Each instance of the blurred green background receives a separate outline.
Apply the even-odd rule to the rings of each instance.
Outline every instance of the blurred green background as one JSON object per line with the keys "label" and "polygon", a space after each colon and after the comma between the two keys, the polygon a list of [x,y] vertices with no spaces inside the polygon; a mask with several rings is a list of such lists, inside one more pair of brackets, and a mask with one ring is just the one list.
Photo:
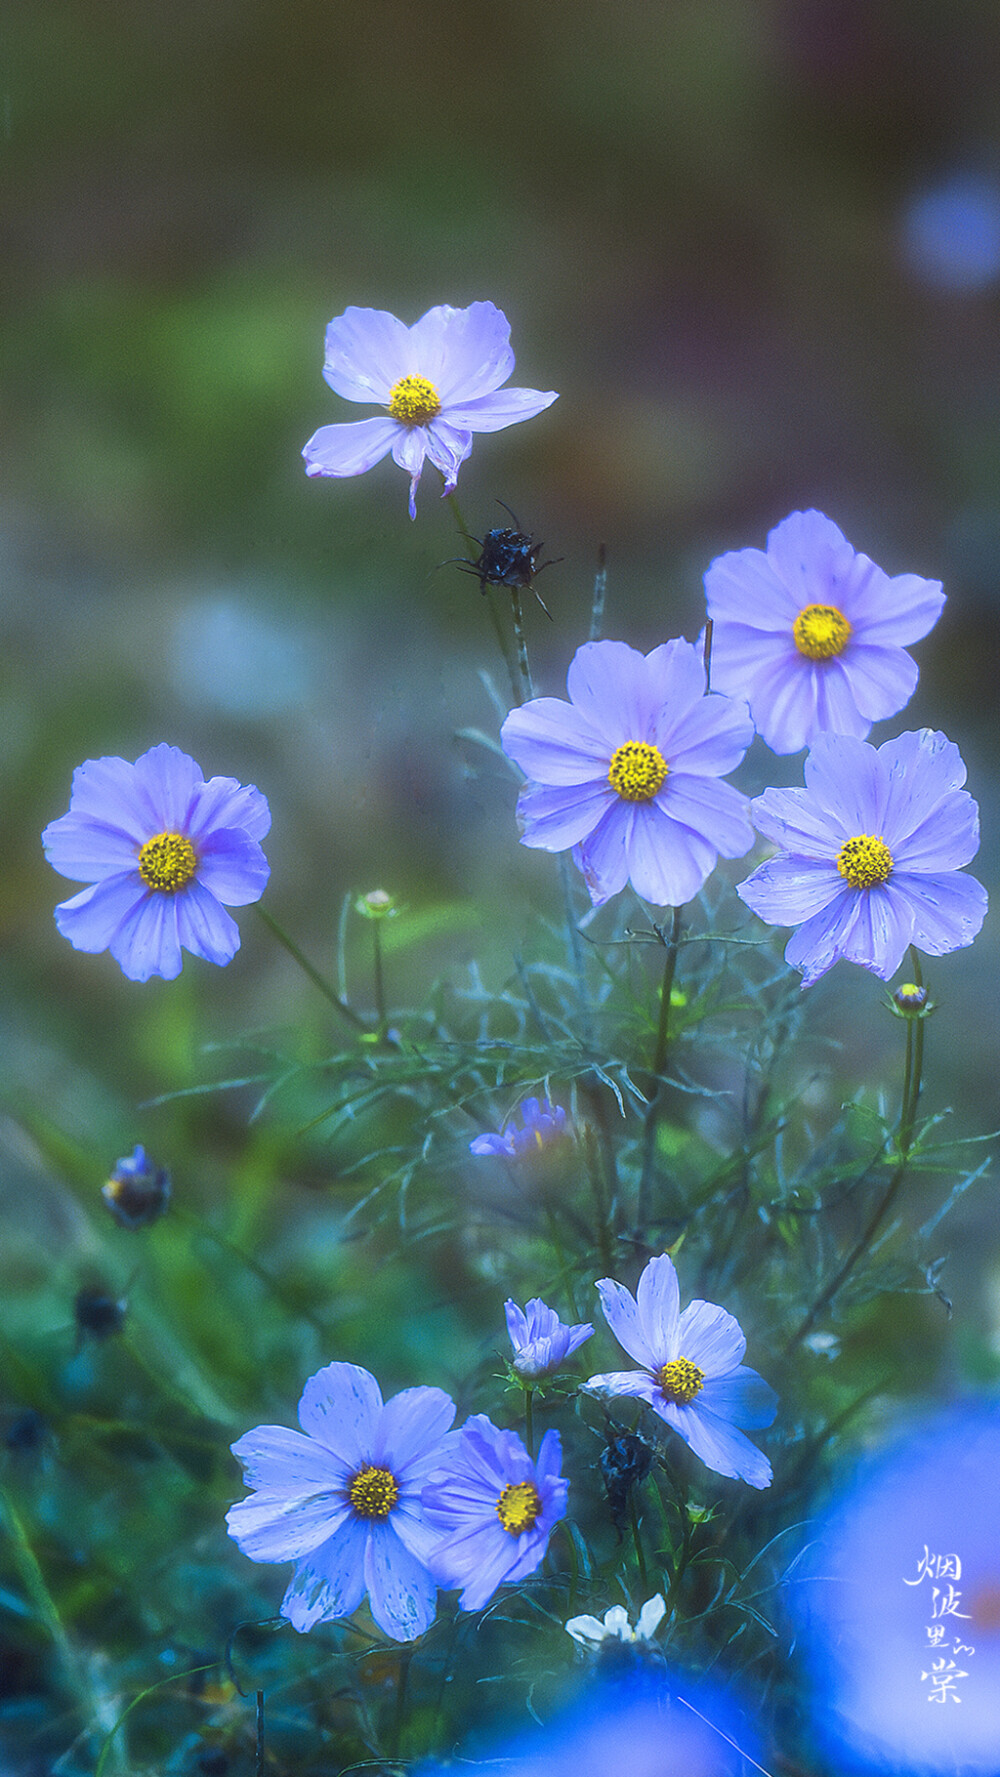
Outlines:
{"label": "blurred green background", "polygon": [[[149,1101],[243,1068],[209,1046],[292,1026],[302,1053],[330,1044],[328,1014],[248,909],[241,955],[225,973],[189,961],[178,984],[125,982],[110,959],[78,956],[56,934],[50,908],[73,891],[45,867],[37,835],[68,804],[71,771],[83,758],[177,743],[206,769],[260,784],[272,806],[270,907],[324,967],[331,963],[343,896],[385,886],[423,916],[424,942],[397,938],[389,989],[406,1000],[477,955],[501,979],[534,911],[552,905],[549,861],[515,845],[510,775],[455,730],[497,726],[482,666],[505,692],[476,581],[441,563],[461,550],[429,469],[410,525],[404,476],[389,462],[354,482],[307,481],[299,451],[318,425],[355,416],[320,378],[324,325],[348,304],[388,307],[410,323],[434,303],[493,299],[511,318],[518,384],[561,391],[557,405],[531,424],[477,440],[458,489],[468,524],[481,536],[505,499],[560,563],[541,584],[555,622],[527,610],[538,688],[556,694],[587,623],[597,547],[609,549],[608,632],[644,648],[702,625],[702,571],[721,549],[757,544],[790,509],[816,504],[886,570],[942,577],[950,598],[938,630],[918,648],[922,682],[900,725],[941,727],[961,745],[984,816],[979,875],[995,888],[998,856],[997,688],[1000,638],[1000,13],[986,0],[241,0],[140,4],[9,0],[3,54],[2,322],[5,389],[0,524],[5,869],[0,880],[3,1015],[0,1207],[12,1337],[72,1350],[72,1296],[100,1249],[95,1191],[112,1160],[142,1138],[174,1171],[179,1196],[211,1216],[225,1191],[245,1205],[229,1228],[252,1245],[255,1179],[284,1178],[286,1212],[321,1252],[332,1234],[323,1158],[287,1147],[264,1118],[247,1137],[248,1094]],[[940,1007],[928,1034],[928,1109],[954,1105],[959,1131],[998,1126],[996,925],[929,973]],[[988,1185],[961,1206],[943,1285],[956,1303],[945,1367],[995,1377],[1000,1357],[998,1221]],[[826,1104],[896,1076],[899,1036],[871,977],[843,968],[814,992],[816,1028],[836,1040]],[[797,780],[800,764],[753,751],[742,783]],[[347,934],[352,988],[367,1006],[367,930]],[[317,1354],[289,1351],[286,1386]]]}

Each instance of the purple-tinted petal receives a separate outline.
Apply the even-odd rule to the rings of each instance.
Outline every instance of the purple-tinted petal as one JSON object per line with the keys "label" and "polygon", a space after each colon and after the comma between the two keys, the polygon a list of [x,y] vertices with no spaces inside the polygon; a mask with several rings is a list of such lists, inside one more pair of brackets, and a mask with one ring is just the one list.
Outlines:
{"label": "purple-tinted petal", "polygon": [[603,1312],[608,1325],[618,1342],[631,1357],[650,1371],[658,1369],[666,1359],[667,1354],[662,1351],[658,1340],[652,1343],[649,1330],[633,1295],[622,1285],[611,1279],[602,1279],[596,1284]]}
{"label": "purple-tinted petal", "polygon": [[842,658],[841,669],[849,680],[851,694],[859,714],[869,722],[883,719],[902,709],[914,692],[919,676],[918,664],[901,648],[866,643],[851,646]]}
{"label": "purple-tinted petal", "polygon": [[672,772],[714,777],[733,771],[740,764],[753,737],[754,726],[745,703],[713,692],[684,713],[673,716],[668,708],[656,735],[656,741]]}
{"label": "purple-tinted petal", "polygon": [[431,309],[410,329],[411,362],[407,365],[433,382],[443,407],[492,392],[503,384],[514,368],[514,355],[509,344],[510,327],[506,317],[492,302],[480,301],[460,310],[445,304]]}
{"label": "purple-tinted petal", "polygon": [[704,1371],[707,1378],[726,1374],[741,1364],[746,1348],[746,1340],[735,1317],[718,1305],[695,1299],[690,1302],[681,1314],[677,1331],[676,1355],[683,1357]]}
{"label": "purple-tinted petal", "polygon": [[865,967],[883,979],[889,979],[896,971],[913,936],[913,910],[904,897],[896,893],[891,879],[885,886],[857,892],[858,906],[855,919],[843,936],[841,950],[844,959]]}
{"label": "purple-tinted petal", "polygon": [[305,1633],[318,1622],[348,1615],[358,1608],[365,1594],[364,1560],[368,1531],[364,1523],[351,1517],[338,1532],[315,1550],[297,1569],[282,1601],[281,1614],[300,1632]]}
{"label": "purple-tinted petal", "polygon": [[804,662],[806,669],[812,682],[815,705],[815,712],[812,730],[807,736],[807,745],[822,733],[829,732],[863,738],[869,733],[872,718],[862,714],[855,696],[853,671],[848,670],[851,663],[850,656],[846,654],[841,658],[823,662]]}
{"label": "purple-tinted petal", "polygon": [[361,1367],[346,1362],[334,1362],[317,1372],[306,1384],[299,1404],[298,1415],[303,1431],[331,1450],[354,1471],[370,1462],[383,1405],[381,1394],[374,1377]]}
{"label": "purple-tinted petal", "polygon": [[76,949],[93,954],[106,950],[122,923],[148,896],[148,892],[135,872],[107,879],[82,891],[55,908],[55,919],[59,931]]}
{"label": "purple-tinted petal", "polygon": [[675,638],[655,648],[645,657],[647,679],[655,698],[656,712],[653,739],[662,736],[664,742],[672,748],[678,728],[685,724],[692,711],[702,706],[705,690],[703,650],[681,638]]}
{"label": "purple-tinted petal", "polygon": [[474,1139],[469,1145],[469,1151],[477,1156],[488,1155],[499,1155],[510,1158],[513,1151],[510,1141],[498,1134],[492,1133],[482,1135]]}
{"label": "purple-tinted petal", "polygon": [[878,748],[878,769],[885,781],[884,816],[881,832],[894,855],[903,849],[903,842],[931,817],[945,796],[962,788],[966,780],[966,768],[956,745],[939,732],[925,730],[907,732]]}
{"label": "purple-tinted petal", "polygon": [[385,1634],[395,1641],[409,1641],[424,1633],[433,1621],[436,1607],[436,1587],[426,1567],[405,1547],[389,1523],[372,1525],[365,1552],[364,1572],[372,1617]]}
{"label": "purple-tinted petal", "polygon": [[471,431],[461,430],[442,419],[436,419],[427,426],[424,433],[427,457],[444,477],[443,497],[455,490],[460,468],[471,452],[473,439]]}
{"label": "purple-tinted petal", "polygon": [[978,851],[980,842],[978,806],[967,791],[953,791],[946,794],[921,824],[914,831],[890,848],[896,870],[937,871],[958,869],[971,861]]}
{"label": "purple-tinted petal", "polygon": [[292,1497],[303,1496],[315,1490],[344,1484],[350,1474],[350,1469],[327,1448],[299,1432],[282,1426],[263,1425],[245,1434],[230,1448],[242,1466],[246,1485],[276,1494],[283,1492]]}
{"label": "purple-tinted petal", "polygon": [[945,600],[941,583],[908,573],[889,578],[877,571],[881,576],[866,583],[863,597],[859,597],[851,610],[844,604],[845,613],[854,627],[859,640],[868,645],[905,647],[917,641],[929,632],[940,616]]}
{"label": "purple-tinted petal", "polygon": [[792,513],[768,534],[767,559],[797,602],[796,609],[815,603],[837,605],[855,570],[856,553],[836,524],[815,508]]}
{"label": "purple-tinted petal", "polygon": [[771,1484],[772,1472],[769,1461],[737,1428],[694,1404],[688,1407],[665,1402],[662,1415],[677,1430],[697,1456],[713,1471],[729,1478],[740,1479],[760,1491]]}
{"label": "purple-tinted petal", "polygon": [[196,786],[191,805],[187,834],[193,840],[201,839],[219,829],[238,829],[256,842],[262,840],[270,830],[271,817],[267,799],[255,786],[241,786],[235,778],[215,777]]}
{"label": "purple-tinted petal", "polygon": [[853,835],[843,819],[826,811],[806,790],[771,788],[750,803],[750,812],[754,825],[764,837],[794,855],[797,861],[804,858],[827,864],[834,860],[845,839]]}
{"label": "purple-tinted petal", "polygon": [[410,475],[409,512],[411,519],[415,519],[416,513],[415,499],[425,457],[427,453],[428,433],[426,427],[403,428],[397,427],[392,447],[393,460]]}
{"label": "purple-tinted petal", "polygon": [[[540,1336],[539,1332],[529,1335],[527,1318],[525,1312],[509,1298],[504,1306],[505,1318],[509,1337],[515,1353],[526,1344],[531,1336]],[[553,1311],[549,1311],[557,1321]]]}
{"label": "purple-tinted petal", "polygon": [[187,833],[189,816],[196,791],[203,781],[201,769],[195,761],[175,747],[163,743],[144,753],[135,763],[135,779],[154,815],[153,825],[143,837],[148,838],[162,831]]}
{"label": "purple-tinted petal", "polygon": [[645,656],[623,643],[611,641],[585,643],[577,651],[567,675],[567,686],[570,697],[591,729],[610,743],[611,750],[628,741],[652,742],[663,703],[659,679],[649,671]]}
{"label": "purple-tinted petal", "polygon": [[801,607],[800,601],[780,577],[765,553],[753,547],[727,553],[713,561],[704,577],[708,613],[724,634],[730,623],[756,628],[771,634],[789,634]]}
{"label": "purple-tinted petal", "polygon": [[824,734],[816,740],[805,763],[804,773],[807,792],[838,822],[844,838],[861,834],[882,835],[885,824],[888,776],[879,752],[856,737],[840,734]]}
{"label": "purple-tinted petal", "polygon": [[742,857],[755,843],[748,799],[730,785],[714,777],[702,777],[671,771],[656,799],[656,806],[674,820],[698,834],[724,857]]}
{"label": "purple-tinted petal", "polygon": [[824,908],[844,890],[844,881],[834,865],[823,861],[798,857],[778,857],[764,863],[737,887],[737,894],[758,917],[773,925],[793,925],[811,917]]}
{"label": "purple-tinted petal", "polygon": [[241,906],[251,904],[259,899],[269,879],[270,868],[259,844],[243,832],[223,829],[208,834],[199,847],[197,881],[219,901],[228,906]]}
{"label": "purple-tinted petal", "polygon": [[615,795],[591,834],[574,848],[573,857],[582,873],[594,906],[601,905],[624,887],[629,877],[630,851],[634,807]]}
{"label": "purple-tinted petal", "polygon": [[647,1369],[615,1372],[599,1373],[590,1377],[580,1386],[585,1393],[615,1395],[643,1399],[652,1404],[662,1399],[662,1390]]}
{"label": "purple-tinted petal", "polygon": [[142,790],[136,783],[135,766],[116,756],[106,756],[99,759],[86,761],[73,774],[71,802],[72,815],[93,819],[96,824],[124,833],[138,845],[155,830],[148,825],[153,813]]}
{"label": "purple-tinted petal", "polygon": [[789,655],[776,658],[772,665],[757,675],[750,690],[750,708],[759,732],[774,752],[782,754],[798,751],[812,740],[818,731],[816,713],[816,690],[810,662],[806,661],[793,650]]}
{"label": "purple-tinted petal", "polygon": [[529,785],[522,790],[518,798],[517,813],[522,843],[530,848],[560,851],[575,845],[587,837],[601,820],[608,809],[619,800],[607,782],[594,786],[577,786],[555,787]]}
{"label": "purple-tinted petal", "polygon": [[311,1554],[347,1523],[352,1513],[342,1494],[323,1492],[304,1497],[258,1492],[232,1506],[225,1516],[229,1533],[249,1560],[267,1563],[301,1559]]}
{"label": "purple-tinted petal", "polygon": [[[655,906],[680,906],[697,894],[717,862],[717,852],[711,841],[691,827],[674,820],[661,808],[659,800],[634,806],[631,835],[627,843],[628,877],[638,894]],[[588,841],[586,849],[589,855],[592,841]]]}
{"label": "purple-tinted petal", "polygon": [[843,954],[843,946],[856,919],[860,897],[858,892],[845,886],[843,893],[822,910],[804,922],[789,940],[784,953],[786,962],[803,973],[803,987],[813,985]]}
{"label": "purple-tinted petal", "polygon": [[136,872],[138,852],[141,842],[120,830],[95,822],[94,816],[71,811],[47,826],[41,836],[48,861],[61,875],[71,880],[97,883],[108,877]]}
{"label": "purple-tinted petal", "polygon": [[384,1405],[370,1459],[378,1466],[386,1466],[403,1482],[409,1481],[409,1470],[435,1451],[454,1420],[456,1410],[454,1401],[442,1390],[432,1387],[416,1387],[401,1391]]}
{"label": "purple-tinted petal", "polygon": [[988,909],[988,897],[985,888],[974,878],[956,871],[917,875],[899,871],[891,880],[894,897],[905,904],[912,920],[912,942],[928,955],[942,955],[972,943],[980,930]]}
{"label": "purple-tinted petal", "polygon": [[647,1349],[656,1355],[656,1361],[650,1366],[654,1369],[678,1354],[677,1339],[679,1320],[679,1285],[676,1270],[669,1255],[663,1254],[649,1260],[638,1281],[636,1296],[637,1310]]}
{"label": "purple-tinted petal", "polygon": [[[181,971],[182,955],[178,926],[178,897],[157,893],[149,893],[136,902],[119,925],[106,947],[130,980],[144,981],[155,975],[167,980],[174,980]],[[100,885],[92,892],[99,895],[104,885]]]}
{"label": "purple-tinted petal", "polygon": [[323,376],[336,393],[351,401],[371,401],[383,406],[388,404],[392,387],[406,374],[420,368],[412,362],[409,329],[393,315],[385,311],[350,306],[344,313],[331,321],[326,331]]}
{"label": "purple-tinted petal", "polygon": [[607,784],[612,746],[573,705],[555,698],[540,698],[510,712],[501,727],[501,739],[504,750],[534,783],[550,785],[579,785],[602,781]]}
{"label": "purple-tinted petal", "polygon": [[477,398],[448,403],[445,409],[445,416],[451,425],[473,432],[496,432],[518,422],[532,418],[549,407],[558,397],[555,391],[545,392],[522,388],[504,388]]}
{"label": "purple-tinted petal", "polygon": [[402,429],[397,421],[387,416],[379,416],[360,421],[327,425],[319,428],[302,450],[307,475],[341,478],[358,475],[372,468],[388,454]]}
{"label": "purple-tinted petal", "polygon": [[192,954],[219,966],[226,966],[240,948],[240,929],[209,890],[197,880],[173,897],[176,909],[176,929],[179,943]]}
{"label": "purple-tinted petal", "polygon": [[711,683],[714,691],[754,703],[758,678],[780,661],[785,663],[786,670],[795,669],[796,657],[792,635],[793,615],[777,631],[753,628],[747,622],[717,621],[713,633],[711,660]]}
{"label": "purple-tinted petal", "polygon": [[707,1379],[697,1398],[699,1406],[716,1417],[745,1429],[759,1429],[771,1425],[777,1413],[778,1397],[768,1383],[755,1371],[745,1366],[741,1366],[729,1374]]}

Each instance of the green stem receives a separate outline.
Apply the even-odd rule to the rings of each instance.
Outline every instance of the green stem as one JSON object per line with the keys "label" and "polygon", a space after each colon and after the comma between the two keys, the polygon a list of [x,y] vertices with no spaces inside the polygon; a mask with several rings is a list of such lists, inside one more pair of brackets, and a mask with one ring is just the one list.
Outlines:
{"label": "green stem", "polygon": [[535,1453],[533,1411],[533,1388],[529,1385],[524,1388],[525,1420],[525,1441],[529,1457],[534,1461]]}
{"label": "green stem", "polygon": [[603,1156],[599,1148],[597,1134],[589,1122],[584,1127],[584,1143],[593,1196],[595,1227],[595,1241],[605,1276],[611,1276],[614,1268],[613,1251],[613,1232],[603,1174]]}
{"label": "green stem", "polygon": [[630,1517],[636,1556],[641,1591],[645,1593],[648,1588],[648,1581],[646,1565],[640,1532],[640,1526],[636,1501],[636,1488],[630,1489],[629,1500]]}
{"label": "green stem", "polygon": [[[482,589],[485,595],[490,617],[509,676],[514,705],[519,707],[522,702],[521,684],[517,665],[511,653],[508,638],[496,604],[492,588],[487,586]],[[454,493],[450,493],[446,497],[462,539],[469,548],[479,550],[481,545],[468,529]]]}
{"label": "green stem", "polygon": [[366,1030],[367,1026],[364,1019],[349,1006],[307,959],[301,950],[266,909],[258,902],[255,909],[272,934],[288,952],[317,989],[355,1028]]}
{"label": "green stem", "polygon": [[676,969],[681,929],[682,909],[676,906],[672,911],[672,918],[661,990],[658,1024],[652,1067],[653,1087],[645,1118],[642,1163],[637,1200],[637,1227],[641,1237],[647,1223],[652,1182],[655,1170],[657,1129],[664,1103],[662,1077],[669,1045],[671,996]]}
{"label": "green stem", "polygon": [[606,559],[606,547],[602,542],[598,551],[598,564],[595,576],[589,640],[594,641],[600,639],[602,634],[607,582]]}
{"label": "green stem", "polygon": [[396,1760],[399,1756],[405,1713],[406,1697],[410,1666],[414,1650],[409,1647],[400,1652],[399,1669],[391,1734],[391,1757]]}
{"label": "green stem", "polygon": [[56,1651],[68,1690],[81,1700],[90,1700],[81,1668],[63,1624],[56,1604],[50,1592],[21,1518],[9,1494],[0,1490],[0,1503],[10,1531],[10,1543],[14,1567],[39,1619],[43,1623]]}
{"label": "green stem", "polygon": [[525,699],[532,699],[534,693],[528,657],[526,635],[524,627],[522,603],[519,588],[511,588],[511,604],[518,655],[518,666]]}
{"label": "green stem", "polygon": [[373,942],[374,995],[379,1032],[384,1033],[387,1023],[382,946],[379,919],[371,921]]}

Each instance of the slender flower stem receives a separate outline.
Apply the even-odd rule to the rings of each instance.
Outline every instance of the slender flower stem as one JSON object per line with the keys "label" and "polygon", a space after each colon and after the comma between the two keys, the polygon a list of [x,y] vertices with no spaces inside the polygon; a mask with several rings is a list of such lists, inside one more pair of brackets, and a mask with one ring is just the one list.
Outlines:
{"label": "slender flower stem", "polygon": [[640,1525],[635,1495],[636,1491],[634,1485],[629,1491],[629,1510],[641,1590],[645,1592],[648,1587],[647,1570],[640,1532]]}
{"label": "slender flower stem", "polygon": [[[907,1018],[904,1072],[898,1143],[898,1161],[888,1185],[868,1220],[863,1231],[835,1275],[822,1292],[790,1339],[785,1349],[786,1356],[808,1333],[820,1315],[833,1301],[863,1255],[868,1250],[894,1203],[904,1181],[912,1148],[915,1117],[921,1089],[924,1045],[923,1019]],[[917,952],[911,947],[911,959],[916,985],[923,986]]]}
{"label": "slender flower stem", "polygon": [[595,1242],[605,1276],[611,1276],[614,1267],[613,1254],[613,1231],[610,1212],[604,1185],[603,1170],[603,1156],[600,1150],[597,1133],[588,1121],[584,1126],[583,1132],[588,1171],[591,1182],[594,1207]]}
{"label": "slender flower stem", "polygon": [[383,956],[379,919],[372,920],[374,994],[379,1033],[384,1032],[387,1024],[387,1015],[384,983]]}
{"label": "slender flower stem", "polygon": [[559,873],[565,916],[569,958],[575,979],[579,1008],[583,1017],[583,1040],[588,1049],[592,1044],[592,1031],[583,946],[573,904],[573,877],[568,855],[564,852],[559,855]]}
{"label": "slender flower stem", "polygon": [[651,1187],[656,1161],[656,1141],[658,1125],[663,1106],[663,1091],[662,1076],[669,1044],[671,999],[681,931],[682,908],[672,909],[671,931],[666,947],[667,952],[661,989],[659,1016],[652,1068],[653,1087],[645,1118],[642,1165],[638,1191],[636,1217],[640,1236],[647,1224]]}
{"label": "slender flower stem", "polygon": [[398,1675],[391,1733],[391,1758],[396,1759],[399,1754],[405,1715],[406,1694],[411,1662],[414,1650],[410,1648],[404,1648],[400,1654]]}
{"label": "slender flower stem", "polygon": [[606,555],[606,546],[602,542],[598,551],[598,565],[595,575],[589,641],[599,640],[602,634],[607,584]]}
{"label": "slender flower stem", "polygon": [[[508,639],[493,594],[492,587],[483,587],[490,617],[509,676],[514,705],[520,706],[523,701],[520,676],[517,664],[511,652]],[[473,549],[481,549],[479,542],[468,529],[455,495],[451,493],[446,496],[461,537],[467,546]]]}
{"label": "slender flower stem", "polygon": [[520,590],[515,587],[511,589],[511,605],[518,652],[518,664],[525,701],[534,697],[534,692],[528,657],[526,636],[523,620],[523,611]]}
{"label": "slender flower stem", "polygon": [[289,953],[320,993],[356,1028],[366,1031],[367,1027],[364,1019],[338,995],[334,989],[307,959],[302,951],[266,909],[258,902],[255,909],[273,935]]}
{"label": "slender flower stem", "polygon": [[525,1441],[528,1454],[533,1462],[535,1457],[534,1427],[533,1418],[533,1398],[534,1390],[529,1384],[524,1389],[525,1423]]}

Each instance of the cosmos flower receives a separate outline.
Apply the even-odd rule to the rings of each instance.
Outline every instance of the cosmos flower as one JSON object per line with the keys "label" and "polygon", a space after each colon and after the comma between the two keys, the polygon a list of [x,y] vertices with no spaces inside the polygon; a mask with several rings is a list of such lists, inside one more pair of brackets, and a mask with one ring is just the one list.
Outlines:
{"label": "cosmos flower", "polygon": [[826,735],[818,739],[805,762],[805,789],[769,789],[752,803],[754,823],[781,850],[736,889],[746,905],[770,924],[799,926],[785,948],[785,960],[803,973],[803,987],[812,984],[840,958],[859,964],[885,980],[893,975],[910,944],[934,957],[971,943],[982,926],[988,898],[980,882],[960,871],[979,850],[978,806],[962,787],[967,773],[956,746],[940,733],[924,730],[906,733],[878,748],[848,736]]}
{"label": "cosmos flower", "polygon": [[581,1615],[567,1620],[565,1628],[572,1638],[585,1647],[599,1648],[611,1640],[630,1645],[652,1640],[666,1612],[664,1597],[658,1592],[643,1605],[633,1628],[626,1610],[622,1605],[614,1606],[606,1612],[603,1621],[591,1615]]}
{"label": "cosmos flower", "polygon": [[552,1105],[548,1100],[531,1097],[524,1100],[520,1108],[523,1127],[519,1128],[511,1121],[503,1131],[486,1133],[477,1137],[469,1144],[470,1152],[476,1155],[496,1155],[511,1159],[516,1159],[546,1147],[565,1134],[566,1113],[564,1108]]}
{"label": "cosmos flower", "polygon": [[196,762],[176,748],[161,743],[132,764],[113,756],[85,762],[74,774],[70,811],[47,826],[42,837],[48,860],[62,876],[92,884],[55,909],[56,926],[77,950],[95,954],[108,949],[129,979],[144,981],[155,975],[174,980],[182,966],[181,948],[222,966],[240,949],[239,930],[224,907],[247,905],[260,899],[270,872],[259,842],[270,829],[270,814],[265,797],[254,787],[242,787],[234,778],[216,777],[206,782]]}
{"label": "cosmos flower", "polygon": [[136,1146],[131,1156],[120,1157],[100,1192],[105,1204],[118,1224],[131,1230],[145,1228],[160,1218],[168,1209],[171,1197],[171,1183],[168,1171],[148,1159],[142,1144]]}
{"label": "cosmos flower", "polygon": [[644,655],[617,641],[590,642],[579,648],[568,672],[569,704],[553,698],[538,698],[509,713],[501,729],[503,748],[530,780],[518,799],[522,844],[556,853],[571,847],[595,905],[603,904],[630,880],[637,893],[656,906],[680,906],[698,892],[721,856],[741,857],[753,843],[746,799],[719,778],[739,766],[754,732],[745,704],[714,693],[705,697],[703,660],[696,646],[675,639]]}
{"label": "cosmos flower", "polygon": [[588,1322],[571,1326],[561,1322],[557,1314],[539,1298],[532,1298],[523,1310],[510,1299],[505,1303],[505,1315],[508,1332],[514,1352],[513,1369],[526,1380],[540,1378],[559,1369],[569,1356],[593,1335],[594,1329]]}
{"label": "cosmos flower", "polygon": [[677,1272],[666,1253],[650,1260],[640,1277],[635,1297],[613,1279],[597,1282],[604,1315],[617,1340],[642,1369],[593,1375],[583,1386],[587,1393],[636,1396],[646,1401],[710,1469],[725,1476],[742,1479],[756,1489],[769,1487],[773,1475],[768,1461],[737,1427],[755,1429],[769,1426],[775,1417],[778,1397],[757,1372],[741,1364],[747,1342],[735,1318],[720,1307],[697,1299],[680,1312]]}
{"label": "cosmos flower", "polygon": [[410,475],[409,516],[415,518],[415,496],[425,457],[443,474],[446,495],[454,491],[461,465],[471,452],[473,433],[497,431],[541,413],[557,398],[556,392],[501,387],[515,367],[506,316],[490,302],[477,302],[462,310],[443,305],[430,309],[411,329],[386,311],[350,307],[327,326],[324,377],[337,394],[350,401],[377,404],[385,410],[381,416],[319,428],[303,450],[308,476],[348,477],[366,472],[391,452],[394,461]]}
{"label": "cosmos flower", "polygon": [[463,1587],[459,1603],[462,1610],[481,1610],[501,1583],[519,1581],[535,1571],[544,1557],[551,1532],[564,1515],[569,1483],[560,1476],[561,1446],[557,1431],[547,1431],[533,1462],[520,1438],[511,1430],[498,1430],[484,1414],[470,1417],[440,1466],[430,1475],[422,1494],[424,1514],[441,1538],[431,1558],[432,1571],[441,1587]]}
{"label": "cosmos flower", "polygon": [[439,1463],[456,1410],[453,1401],[438,1388],[418,1387],[402,1391],[384,1404],[376,1380],[362,1367],[334,1361],[308,1380],[297,1410],[302,1432],[265,1424],[246,1434],[232,1448],[254,1493],[227,1513],[228,1531],[246,1556],[257,1562],[297,1562],[280,1611],[302,1633],[319,1622],[351,1615],[367,1594],[373,1619],[389,1638],[409,1642],[430,1627],[436,1608],[436,1587],[427,1566],[435,1538],[419,1499],[430,1470]]}
{"label": "cosmos flower", "polygon": [[939,617],[945,597],[940,583],[910,573],[890,578],[863,554],[857,554],[834,523],[818,511],[794,512],[770,533],[766,553],[750,548],[720,556],[704,575],[709,617],[713,620],[712,683],[719,690],[746,697],[759,732],[777,754],[793,753],[829,730],[864,739],[873,722],[901,711],[915,689],[919,670],[905,648],[927,634]]}
{"label": "cosmos flower", "polygon": [[830,1506],[824,1520],[809,1525],[809,1544],[789,1592],[813,1682],[810,1712],[828,1743],[832,1769],[924,1773],[975,1773],[996,1777],[1000,1764],[1000,1413],[995,1403],[961,1406],[934,1414],[860,1469]]}

